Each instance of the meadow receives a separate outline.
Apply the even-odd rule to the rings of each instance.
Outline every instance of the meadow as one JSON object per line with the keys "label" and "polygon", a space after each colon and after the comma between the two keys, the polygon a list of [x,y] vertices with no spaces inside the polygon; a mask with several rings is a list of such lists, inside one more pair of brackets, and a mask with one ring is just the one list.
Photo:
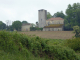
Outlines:
{"label": "meadow", "polygon": [[[29,33],[33,33],[33,32],[14,32],[4,31],[0,31],[0,60],[80,60],[80,38],[68,39],[58,39],[44,38],[44,37],[42,38],[38,36],[37,36],[34,34],[33,35]],[[39,33],[41,32],[35,32],[37,33],[35,34]],[[29,36],[28,33],[30,34]]]}

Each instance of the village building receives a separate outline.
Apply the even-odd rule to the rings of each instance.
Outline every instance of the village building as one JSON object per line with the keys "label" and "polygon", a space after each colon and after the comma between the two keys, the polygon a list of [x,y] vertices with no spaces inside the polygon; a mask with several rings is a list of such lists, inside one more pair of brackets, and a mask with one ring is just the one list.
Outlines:
{"label": "village building", "polygon": [[39,18],[39,28],[43,28],[43,31],[63,31],[64,21],[64,19],[60,17],[55,17],[48,19],[47,18],[47,10],[41,9],[42,10],[38,10]]}
{"label": "village building", "polygon": [[28,23],[24,23],[26,24],[22,24],[21,31],[30,31],[30,27],[32,27],[32,24]]}

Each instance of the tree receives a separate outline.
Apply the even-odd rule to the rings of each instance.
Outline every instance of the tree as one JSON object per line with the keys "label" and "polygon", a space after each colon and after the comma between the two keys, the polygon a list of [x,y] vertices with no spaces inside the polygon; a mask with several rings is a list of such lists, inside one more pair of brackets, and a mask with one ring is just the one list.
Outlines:
{"label": "tree", "polygon": [[53,17],[58,17],[65,18],[65,14],[61,11],[61,12],[54,13]]}
{"label": "tree", "polygon": [[17,30],[20,31],[21,29],[22,23],[19,21],[15,21],[12,23],[12,27]]}
{"label": "tree", "polygon": [[52,16],[48,11],[47,14],[47,19],[51,18]]}
{"label": "tree", "polygon": [[66,16],[65,15],[64,22],[64,30],[71,31],[69,30],[73,30],[73,28],[71,28],[71,25],[69,21],[68,22],[69,18],[68,20]]}
{"label": "tree", "polygon": [[1,21],[0,22],[0,30],[6,29],[6,24]]}
{"label": "tree", "polygon": [[7,29],[7,30],[12,31],[14,30],[12,26],[13,25],[9,25]]}
{"label": "tree", "polygon": [[22,24],[27,23],[29,22],[26,21],[22,21]]}
{"label": "tree", "polygon": [[66,8],[66,15],[68,22],[69,24],[70,22],[71,27],[72,29],[72,27],[77,25],[80,26],[80,3],[75,3],[71,6],[69,3],[67,10]]}
{"label": "tree", "polygon": [[75,37],[80,37],[80,27],[78,26],[74,26],[73,29],[73,33],[75,33]]}

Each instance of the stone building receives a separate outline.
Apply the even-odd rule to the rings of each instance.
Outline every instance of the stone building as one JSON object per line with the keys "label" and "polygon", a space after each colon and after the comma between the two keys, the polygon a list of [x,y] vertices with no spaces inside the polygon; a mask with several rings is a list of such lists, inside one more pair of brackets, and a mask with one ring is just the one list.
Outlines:
{"label": "stone building", "polygon": [[38,9],[39,15],[39,28],[43,28],[43,31],[63,31],[64,21],[64,19],[60,17],[57,17],[51,18],[47,20],[47,11],[43,9],[39,10]]}
{"label": "stone building", "polygon": [[21,32],[22,31],[30,31],[30,27],[33,25],[29,23],[25,23],[27,24],[22,24]]}

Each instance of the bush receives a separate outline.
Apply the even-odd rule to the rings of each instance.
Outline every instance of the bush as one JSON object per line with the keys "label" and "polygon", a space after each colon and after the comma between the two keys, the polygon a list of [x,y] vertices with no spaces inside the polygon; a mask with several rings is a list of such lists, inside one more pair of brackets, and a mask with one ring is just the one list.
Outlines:
{"label": "bush", "polygon": [[21,34],[14,32],[16,33],[12,32],[0,31],[0,51],[2,49],[3,50],[12,53],[10,52],[18,51],[16,52],[17,54],[20,53],[25,57],[29,57],[30,56],[28,52],[30,52],[36,57],[37,56],[50,58],[50,60],[54,60],[52,59],[57,60],[79,60],[77,56],[76,54],[75,56],[75,52],[71,49],[66,47],[60,46],[58,46],[58,44],[52,46],[47,44],[48,43],[48,39],[44,39],[37,36],[32,37],[24,35],[25,34]]}
{"label": "bush", "polygon": [[75,38],[73,39],[67,39],[65,45],[71,48],[76,51],[80,51],[80,38]]}
{"label": "bush", "polygon": [[12,36],[12,34],[8,32],[4,31],[0,31],[0,49],[3,49],[5,51],[15,51],[16,47],[17,47],[14,42]]}
{"label": "bush", "polygon": [[78,26],[74,26],[73,29],[74,30],[73,33],[75,33],[75,37],[78,38],[76,37],[80,37],[80,27]]}

